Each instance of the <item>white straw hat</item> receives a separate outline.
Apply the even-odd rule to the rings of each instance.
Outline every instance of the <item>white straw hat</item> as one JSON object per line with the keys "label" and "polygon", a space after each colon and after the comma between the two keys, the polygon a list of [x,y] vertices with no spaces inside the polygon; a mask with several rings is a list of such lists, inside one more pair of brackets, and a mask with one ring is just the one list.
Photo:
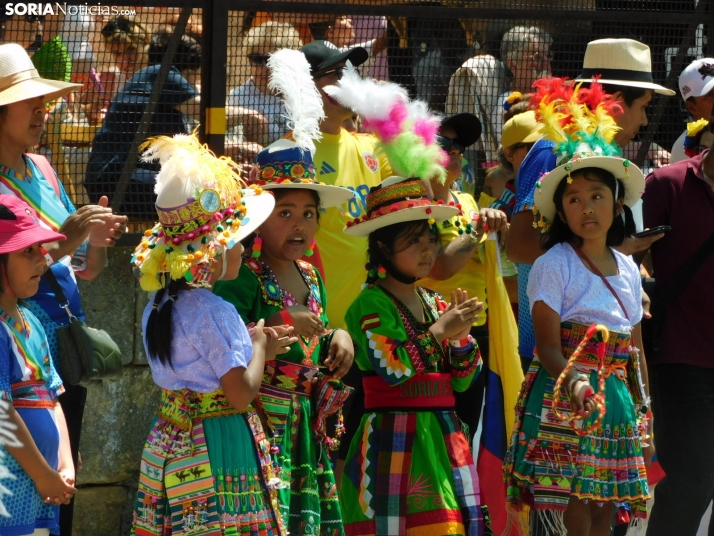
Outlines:
{"label": "white straw hat", "polygon": [[615,39],[609,38],[589,42],[585,54],[582,72],[576,81],[590,82],[593,76],[600,76],[600,83],[651,89],[660,94],[668,96],[674,95],[675,91],[654,83],[652,75],[650,48],[643,43],[630,39]]}
{"label": "white straw hat", "polygon": [[82,86],[82,84],[69,83],[41,78],[26,51],[19,44],[11,43],[0,45],[0,106],[42,96],[48,101],[54,100]]}

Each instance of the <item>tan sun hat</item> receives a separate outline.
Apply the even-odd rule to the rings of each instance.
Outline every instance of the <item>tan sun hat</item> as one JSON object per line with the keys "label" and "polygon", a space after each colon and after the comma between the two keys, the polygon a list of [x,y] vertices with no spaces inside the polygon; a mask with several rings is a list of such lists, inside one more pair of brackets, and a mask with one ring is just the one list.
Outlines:
{"label": "tan sun hat", "polygon": [[81,84],[69,83],[42,78],[39,74],[26,51],[19,44],[12,43],[0,45],[0,106],[42,96],[49,102],[83,86]]}
{"label": "tan sun hat", "polygon": [[582,72],[576,81],[590,82],[593,76],[600,76],[600,83],[651,89],[660,94],[668,96],[674,95],[675,91],[654,83],[652,73],[650,48],[643,43],[630,39],[618,39],[608,38],[589,42],[585,54]]}

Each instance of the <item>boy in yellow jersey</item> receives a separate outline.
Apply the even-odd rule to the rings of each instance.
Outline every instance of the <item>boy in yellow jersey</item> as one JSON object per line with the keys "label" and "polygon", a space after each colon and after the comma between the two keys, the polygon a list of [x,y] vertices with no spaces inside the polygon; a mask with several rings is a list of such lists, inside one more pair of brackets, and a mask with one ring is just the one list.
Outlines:
{"label": "boy in yellow jersey", "polygon": [[324,270],[324,281],[329,297],[327,315],[333,328],[345,328],[344,317],[347,308],[357,296],[365,279],[367,239],[352,237],[343,233],[346,222],[362,216],[366,211],[365,200],[370,188],[393,174],[386,157],[376,151],[377,140],[373,135],[352,133],[342,128],[342,123],[352,115],[353,111],[340,105],[323,91],[324,86],[335,85],[341,77],[343,68],[348,60],[357,67],[369,58],[365,48],[357,47],[342,52],[329,41],[312,41],[300,49],[308,60],[315,83],[322,96],[325,117],[320,126],[322,139],[315,142],[316,150],[313,158],[318,182],[350,188],[357,196],[346,205],[325,210],[320,221],[320,229],[316,237],[317,246]]}

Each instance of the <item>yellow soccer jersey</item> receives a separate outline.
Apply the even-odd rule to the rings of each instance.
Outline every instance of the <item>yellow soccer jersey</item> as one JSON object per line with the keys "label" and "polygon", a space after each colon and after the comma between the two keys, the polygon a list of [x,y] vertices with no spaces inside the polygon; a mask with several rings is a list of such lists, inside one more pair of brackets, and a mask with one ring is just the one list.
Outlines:
{"label": "yellow soccer jersey", "polygon": [[[428,278],[419,281],[418,284],[440,293],[446,301],[450,301],[451,292],[460,288],[468,291],[469,298],[476,297],[485,305],[484,309],[477,317],[473,325],[480,326],[486,324],[487,312],[485,266],[481,263],[478,252],[478,248],[476,248],[467,264],[455,275],[448,280],[440,281]],[[459,235],[455,222],[461,216],[455,216],[438,224],[440,233],[440,241],[443,249],[453,240],[460,240],[463,235]],[[473,197],[466,193],[453,191],[462,207],[463,215],[469,219],[478,214],[479,208]]]}
{"label": "yellow soccer jersey", "polygon": [[356,193],[356,198],[340,207],[326,209],[321,215],[320,226],[316,239],[325,272],[325,283],[328,299],[328,319],[332,328],[345,328],[344,317],[346,310],[359,293],[367,275],[364,266],[366,262],[367,239],[345,235],[343,231],[347,221],[361,216],[366,213],[366,198],[370,188],[393,174],[386,156],[376,154],[377,139],[372,135],[351,133],[343,129],[339,135],[323,133],[320,141],[316,142],[314,161],[317,181],[349,188]]}

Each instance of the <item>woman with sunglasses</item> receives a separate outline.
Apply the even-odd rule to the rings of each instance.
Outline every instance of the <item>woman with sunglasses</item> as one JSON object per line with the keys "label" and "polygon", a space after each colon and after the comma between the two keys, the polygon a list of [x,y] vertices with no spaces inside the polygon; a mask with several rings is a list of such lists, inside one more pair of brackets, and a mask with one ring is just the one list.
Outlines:
{"label": "woman with sunglasses", "polygon": [[243,46],[246,56],[241,62],[241,68],[247,63],[250,76],[246,82],[230,92],[227,103],[231,105],[245,107],[258,113],[267,120],[267,134],[263,140],[254,140],[264,147],[285,135],[288,131],[285,118],[286,114],[282,101],[268,89],[269,73],[267,62],[269,55],[280,49],[298,49],[303,45],[296,30],[289,24],[270,21],[250,29],[243,41]]}

